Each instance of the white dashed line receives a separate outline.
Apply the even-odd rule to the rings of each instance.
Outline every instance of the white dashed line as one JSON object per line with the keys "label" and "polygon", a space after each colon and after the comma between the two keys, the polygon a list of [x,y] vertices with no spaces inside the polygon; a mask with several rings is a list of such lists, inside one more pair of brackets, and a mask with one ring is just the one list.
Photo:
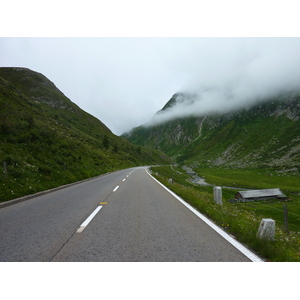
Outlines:
{"label": "white dashed line", "polygon": [[98,206],[88,218],[81,224],[79,228],[76,232],[79,233],[81,233],[89,223],[95,216],[100,210],[102,207],[103,206]]}
{"label": "white dashed line", "polygon": [[118,186],[117,185],[113,191],[114,192],[120,187]]}

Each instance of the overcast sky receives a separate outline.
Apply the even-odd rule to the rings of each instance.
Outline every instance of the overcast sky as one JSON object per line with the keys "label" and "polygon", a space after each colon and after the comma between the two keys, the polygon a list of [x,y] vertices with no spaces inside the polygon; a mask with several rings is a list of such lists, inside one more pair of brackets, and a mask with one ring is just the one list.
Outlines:
{"label": "overcast sky", "polygon": [[[275,94],[284,90],[299,89],[300,77],[300,38],[224,38],[131,37],[18,37],[18,30],[26,25],[25,20],[31,20],[29,29],[40,28],[37,24],[41,25],[43,17],[50,20],[50,36],[59,36],[60,31],[67,36],[73,36],[81,33],[82,23],[77,24],[76,31],[69,34],[60,27],[52,33],[51,29],[61,22],[72,29],[72,19],[69,24],[49,5],[48,14],[43,16],[33,13],[31,18],[20,9],[16,14],[15,21],[24,19],[13,33],[0,36],[0,67],[25,67],[43,74],[49,79],[72,101],[107,125],[114,133],[119,135],[132,128],[148,122],[158,110],[162,108],[174,93],[184,91],[198,93],[198,100],[195,105],[188,108],[180,107],[170,113],[165,119],[176,116],[193,114],[201,114],[216,109],[233,107]],[[180,6],[176,1],[174,14],[168,5],[166,14],[154,16],[154,12],[159,11],[155,6],[149,6],[145,18],[147,26],[143,28],[140,35],[133,31],[133,36],[142,36],[150,32],[145,29],[159,23],[159,31],[154,31],[154,37],[160,32],[167,36],[166,26],[172,24],[178,34],[185,25],[195,21],[195,16],[210,26],[189,26],[187,32],[203,34],[203,28],[209,33],[208,28],[217,23],[217,31],[212,32],[213,37],[228,22],[222,22],[220,10],[213,12],[221,23],[205,18],[207,14],[201,14],[203,6],[197,10]],[[119,10],[115,13],[113,3],[110,8],[121,22],[117,28],[128,27],[126,20],[134,20],[132,28],[139,28],[143,19],[140,14],[138,22],[128,14],[122,14]],[[84,18],[87,24],[90,20],[104,20],[108,27],[112,24],[103,11],[88,8],[93,17]],[[266,23],[266,17],[258,13],[253,23],[253,11],[249,5],[245,19],[251,28],[259,21]],[[233,19],[235,28],[241,27],[243,18],[239,17],[238,27],[235,19],[227,14],[226,19]],[[189,9],[189,14],[176,19],[175,13],[179,14],[185,8]],[[77,7],[81,15],[84,16],[84,7]],[[11,19],[5,14],[4,18],[6,26]],[[254,34],[267,32],[260,27]],[[281,12],[281,8],[274,5],[271,9]],[[280,19],[286,23],[294,18]],[[115,36],[118,31],[113,30],[111,36]],[[93,36],[93,26],[88,28]],[[227,7],[220,7],[223,13]],[[172,30],[170,36],[176,36]],[[272,20],[272,13],[267,16]],[[36,36],[43,36],[43,31]],[[278,29],[275,34],[283,32]],[[275,14],[274,20],[279,21]],[[237,36],[243,36],[244,31]]]}
{"label": "overcast sky", "polygon": [[280,91],[300,88],[300,38],[0,38],[0,58],[1,66],[26,67],[43,74],[49,79],[69,98],[83,109],[95,116],[103,122],[116,134],[120,134],[136,126],[148,122],[157,111],[161,109],[174,93],[184,91],[196,92],[202,95],[197,105],[185,110],[181,107],[175,114],[204,113],[215,108],[225,109],[227,106],[238,105],[266,96],[275,94]]}

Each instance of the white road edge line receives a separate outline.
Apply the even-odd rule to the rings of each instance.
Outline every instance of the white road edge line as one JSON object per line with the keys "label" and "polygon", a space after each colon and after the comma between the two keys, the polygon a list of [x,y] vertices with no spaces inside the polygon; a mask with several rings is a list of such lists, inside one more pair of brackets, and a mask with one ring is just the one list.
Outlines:
{"label": "white road edge line", "polygon": [[208,225],[218,233],[231,244],[251,260],[251,261],[256,262],[264,262],[263,260],[248,249],[237,241],[207,218],[177,195],[152,176],[148,170],[148,168],[145,169],[145,170],[149,176],[150,176],[164,188],[178,200],[195,214],[201,219]]}
{"label": "white road edge line", "polygon": [[114,192],[120,187],[118,186],[117,185],[113,191]]}
{"label": "white road edge line", "polygon": [[100,210],[102,207],[103,206],[98,206],[86,220],[81,224],[79,228],[76,232],[77,233],[81,233],[89,223],[95,216]]}

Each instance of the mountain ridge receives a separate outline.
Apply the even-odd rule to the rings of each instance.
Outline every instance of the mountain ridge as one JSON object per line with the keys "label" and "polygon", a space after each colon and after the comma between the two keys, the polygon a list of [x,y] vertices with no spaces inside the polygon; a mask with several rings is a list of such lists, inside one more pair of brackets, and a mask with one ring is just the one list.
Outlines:
{"label": "mountain ridge", "polygon": [[[134,129],[129,133],[124,135],[128,140],[137,145],[149,146],[162,151],[174,158],[180,163],[187,163],[199,166],[218,166],[243,168],[248,167],[259,167],[290,168],[300,170],[300,95],[295,93],[256,103],[248,107],[225,113],[213,113],[195,117],[177,118],[159,125],[147,126],[140,126]],[[177,102],[175,93],[162,110],[167,109]]]}

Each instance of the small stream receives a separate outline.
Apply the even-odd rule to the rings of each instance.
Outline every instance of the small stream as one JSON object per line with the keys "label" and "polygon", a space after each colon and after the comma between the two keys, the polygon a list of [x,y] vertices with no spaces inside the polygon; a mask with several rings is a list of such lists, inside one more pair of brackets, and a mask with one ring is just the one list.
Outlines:
{"label": "small stream", "polygon": [[189,180],[193,183],[198,184],[202,186],[215,186],[211,184],[210,184],[204,181],[206,180],[199,176],[198,176],[196,172],[191,169],[190,167],[184,166],[181,168],[184,169],[186,171],[187,175],[191,176],[192,178]]}
{"label": "small stream", "polygon": [[[191,177],[190,181],[195,184],[198,184],[202,186],[215,186],[215,185],[205,182],[205,179],[204,179],[197,174],[192,168],[185,166],[183,166],[182,169],[184,169],[189,176],[191,176]],[[239,190],[245,190],[247,189],[236,187],[220,186],[221,188],[225,188]]]}

